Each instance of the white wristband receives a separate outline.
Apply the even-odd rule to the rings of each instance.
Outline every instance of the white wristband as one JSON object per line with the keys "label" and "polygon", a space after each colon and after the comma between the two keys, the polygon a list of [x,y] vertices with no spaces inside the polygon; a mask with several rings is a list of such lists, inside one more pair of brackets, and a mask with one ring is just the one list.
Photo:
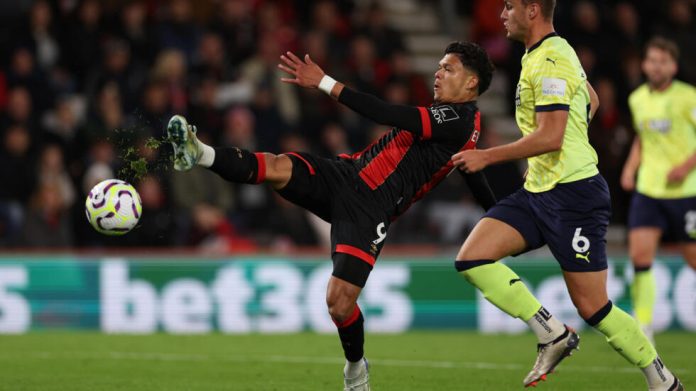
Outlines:
{"label": "white wristband", "polygon": [[332,91],[337,82],[333,78],[328,75],[324,75],[320,82],[318,86],[319,89],[329,95],[331,95],[331,91]]}

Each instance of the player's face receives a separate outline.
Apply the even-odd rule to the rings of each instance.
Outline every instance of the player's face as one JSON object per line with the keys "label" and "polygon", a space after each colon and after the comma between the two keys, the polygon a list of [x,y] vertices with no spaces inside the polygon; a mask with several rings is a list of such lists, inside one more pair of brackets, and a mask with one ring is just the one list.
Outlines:
{"label": "player's face", "polygon": [[646,55],[642,65],[643,70],[651,87],[656,88],[662,88],[669,84],[677,73],[677,63],[667,51],[658,48],[652,47],[647,49]]}
{"label": "player's face", "polygon": [[448,53],[441,60],[438,65],[438,69],[435,74],[434,89],[434,101],[439,103],[456,102],[463,102],[465,99],[465,93],[471,90],[472,85],[477,88],[476,82],[472,80],[475,76],[471,71],[464,67],[456,54]]}
{"label": "player's face", "polygon": [[510,39],[524,42],[529,29],[529,22],[527,18],[528,13],[527,8],[520,0],[504,0],[504,5],[503,10],[500,16],[501,19],[507,32],[507,37]]}

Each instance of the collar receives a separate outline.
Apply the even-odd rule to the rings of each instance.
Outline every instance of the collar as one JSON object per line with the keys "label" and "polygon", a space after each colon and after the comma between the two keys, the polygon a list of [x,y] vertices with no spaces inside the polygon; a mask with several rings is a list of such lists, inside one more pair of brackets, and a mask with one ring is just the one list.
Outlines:
{"label": "collar", "polygon": [[545,36],[540,40],[530,47],[527,51],[527,53],[531,53],[534,49],[538,48],[545,40],[552,37],[559,36],[555,31],[550,33]]}

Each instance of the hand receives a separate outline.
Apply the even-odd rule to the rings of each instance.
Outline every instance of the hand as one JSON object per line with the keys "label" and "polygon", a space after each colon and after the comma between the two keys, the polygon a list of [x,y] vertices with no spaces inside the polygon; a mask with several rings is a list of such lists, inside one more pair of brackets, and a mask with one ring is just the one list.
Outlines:
{"label": "hand", "polygon": [[682,182],[686,177],[689,174],[690,170],[682,165],[678,165],[680,166],[675,167],[668,173],[667,178],[667,183],[677,184]]}
{"label": "hand", "polygon": [[467,150],[456,153],[452,158],[453,163],[461,170],[465,171],[467,173],[473,173],[483,170],[489,163],[488,152],[485,150],[470,149],[472,150]]}
{"label": "hand", "polygon": [[630,172],[625,170],[622,174],[620,179],[620,183],[623,190],[629,192],[635,190],[635,172]]}
{"label": "hand", "polygon": [[280,57],[284,64],[278,64],[278,67],[285,72],[295,77],[293,78],[281,78],[281,81],[298,85],[307,88],[317,88],[325,73],[319,66],[312,61],[308,54],[305,55],[304,61],[288,50],[287,54]]}

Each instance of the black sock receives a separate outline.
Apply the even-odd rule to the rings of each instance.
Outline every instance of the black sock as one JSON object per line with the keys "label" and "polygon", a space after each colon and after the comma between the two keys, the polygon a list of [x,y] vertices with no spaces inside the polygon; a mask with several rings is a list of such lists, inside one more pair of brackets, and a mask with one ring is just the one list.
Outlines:
{"label": "black sock", "polygon": [[266,173],[265,164],[265,160],[262,153],[253,153],[247,150],[234,147],[230,148],[226,147],[215,148],[215,158],[210,168],[214,172],[230,182],[256,184],[263,182]]}
{"label": "black sock", "polygon": [[339,335],[346,359],[352,362],[358,362],[364,355],[364,318],[357,304],[353,315],[348,320],[342,324],[337,324]]}

